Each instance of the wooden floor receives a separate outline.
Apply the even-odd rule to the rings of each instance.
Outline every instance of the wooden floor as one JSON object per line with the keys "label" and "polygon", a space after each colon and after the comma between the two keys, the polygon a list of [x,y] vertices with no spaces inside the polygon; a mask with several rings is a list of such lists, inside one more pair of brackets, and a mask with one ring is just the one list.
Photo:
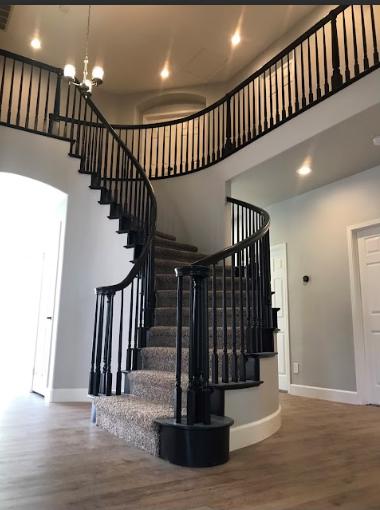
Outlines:
{"label": "wooden floor", "polygon": [[257,445],[232,453],[230,462],[223,466],[199,470],[176,467],[126,446],[123,442],[89,424],[89,406],[82,404],[53,404],[48,406],[36,395],[15,400],[7,407],[0,407],[0,509],[56,510],[67,509],[90,510],[98,509],[169,510],[245,510],[249,509],[272,510],[327,510],[341,508],[348,510],[380,510],[380,408],[351,406],[282,395],[283,415],[283,427],[275,436]]}

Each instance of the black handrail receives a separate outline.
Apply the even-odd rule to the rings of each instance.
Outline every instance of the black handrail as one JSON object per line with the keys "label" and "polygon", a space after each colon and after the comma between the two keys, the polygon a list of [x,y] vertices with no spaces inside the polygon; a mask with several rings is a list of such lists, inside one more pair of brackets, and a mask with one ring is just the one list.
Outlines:
{"label": "black handrail", "polygon": [[[186,417],[188,425],[199,422],[206,424],[210,423],[210,387],[227,385],[242,387],[260,384],[260,376],[258,354],[265,352],[274,352],[274,332],[277,326],[276,309],[272,309],[271,298],[270,255],[269,235],[270,217],[266,211],[249,203],[228,197],[227,202],[231,208],[231,229],[232,245],[210,256],[201,259],[188,266],[176,268],[177,284],[177,317],[175,411],[175,421],[182,424],[182,401],[183,299],[184,277],[190,278],[189,341],[189,358],[187,400],[187,413]],[[212,346],[209,345],[209,335],[212,339]],[[211,284],[211,300],[208,291]],[[211,377],[209,373],[209,365],[211,365]]]}
{"label": "black handrail", "polygon": [[341,5],[333,10],[280,52],[216,102],[193,114],[173,120],[144,124],[114,124],[114,128],[142,163],[150,179],[160,179],[189,174],[211,166],[328,97],[379,67],[375,13],[379,16],[380,8],[374,5]]}

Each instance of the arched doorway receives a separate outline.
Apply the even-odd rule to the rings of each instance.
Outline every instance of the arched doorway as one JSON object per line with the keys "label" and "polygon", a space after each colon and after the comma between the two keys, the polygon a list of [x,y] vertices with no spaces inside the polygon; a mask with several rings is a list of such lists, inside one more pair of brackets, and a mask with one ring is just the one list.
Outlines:
{"label": "arched doorway", "polygon": [[53,359],[58,310],[57,303],[59,294],[61,266],[67,199],[67,195],[55,188],[39,181],[11,173],[0,172],[0,237],[1,241],[0,260],[0,310],[1,320],[0,351],[3,362],[0,372],[0,380],[3,390],[1,398],[5,399],[31,391],[44,395],[49,384],[51,359]]}

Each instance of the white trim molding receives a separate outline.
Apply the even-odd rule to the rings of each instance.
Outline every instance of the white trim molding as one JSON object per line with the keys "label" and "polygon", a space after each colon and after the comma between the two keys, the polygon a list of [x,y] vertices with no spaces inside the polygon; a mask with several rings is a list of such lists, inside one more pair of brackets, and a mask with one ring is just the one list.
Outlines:
{"label": "white trim molding", "polygon": [[90,402],[90,398],[88,395],[88,388],[51,388],[46,391],[45,401],[49,403],[70,402]]}
{"label": "white trim molding", "polygon": [[281,406],[273,413],[257,421],[230,428],[230,451],[232,451],[252,445],[266,439],[278,431],[281,426]]}
{"label": "white trim molding", "polygon": [[358,238],[358,234],[364,229],[374,226],[380,225],[380,218],[347,227],[347,236],[349,265],[350,287],[352,314],[354,345],[356,382],[358,396],[360,403],[365,404],[370,403],[370,391],[371,391],[366,359],[363,319],[362,303],[359,266]]}
{"label": "white trim molding", "polygon": [[348,404],[363,404],[357,392],[353,391],[318,387],[305,385],[291,384],[290,387],[289,394],[293,395],[330,401]]}

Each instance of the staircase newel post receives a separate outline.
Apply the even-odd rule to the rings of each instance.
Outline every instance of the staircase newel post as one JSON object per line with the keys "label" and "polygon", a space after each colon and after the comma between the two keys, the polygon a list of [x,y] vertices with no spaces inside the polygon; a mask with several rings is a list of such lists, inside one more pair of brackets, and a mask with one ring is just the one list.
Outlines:
{"label": "staircase newel post", "polygon": [[54,106],[53,115],[50,116],[48,130],[49,134],[53,134],[54,123],[58,118],[60,114],[60,110],[61,90],[61,85],[63,72],[60,70],[57,74],[56,88],[55,91]]}
{"label": "staircase newel post", "polygon": [[332,86],[332,90],[336,90],[341,86],[343,82],[343,78],[340,69],[339,41],[338,37],[336,19],[336,14],[333,14],[331,21],[331,31],[332,65],[333,71],[331,81]]}
{"label": "staircase newel post", "polygon": [[188,425],[199,423],[210,424],[210,399],[209,376],[209,346],[207,312],[207,282],[209,274],[209,268],[205,266],[191,266],[188,268],[183,268],[183,275],[188,274],[191,280],[190,301],[190,321],[189,344],[189,383],[187,395],[187,421]]}
{"label": "staircase newel post", "polygon": [[231,106],[232,96],[228,94],[227,94],[225,99],[226,109],[226,128],[225,132],[226,136],[225,142],[222,153],[224,157],[231,153],[234,147],[234,145],[232,141],[232,129],[231,110]]}

